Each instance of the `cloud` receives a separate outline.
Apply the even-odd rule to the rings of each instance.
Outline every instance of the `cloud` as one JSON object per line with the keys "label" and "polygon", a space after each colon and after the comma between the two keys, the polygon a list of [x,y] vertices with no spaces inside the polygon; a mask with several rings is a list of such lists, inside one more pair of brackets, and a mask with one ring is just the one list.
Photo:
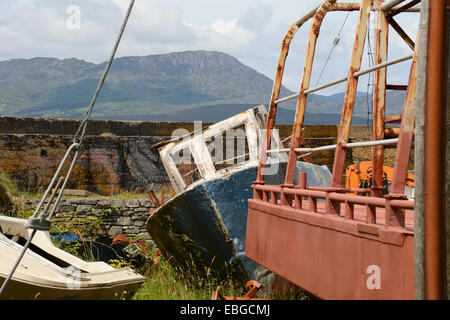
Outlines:
{"label": "cloud", "polygon": [[[83,58],[95,61],[104,60],[107,55],[100,53],[104,46],[110,43],[115,36],[111,33],[111,26],[107,20],[120,20],[121,16],[120,11],[116,8],[103,6],[104,1],[89,1],[85,0],[73,1],[48,1],[38,0],[32,1],[19,0],[12,2],[0,1],[0,12],[7,13],[0,21],[0,41],[2,45],[1,58],[29,58],[37,56],[57,57],[61,58],[74,57]],[[70,30],[67,26],[67,20],[70,16],[67,12],[67,7],[74,4],[80,7],[81,17],[80,29]],[[5,53],[4,48],[8,48]]]}
{"label": "cloud", "polygon": [[228,22],[221,19],[216,21],[211,25],[211,29],[223,36],[227,37],[231,40],[234,40],[240,42],[245,42],[250,40],[254,37],[253,33],[238,26],[238,21],[240,21],[236,18]]}
{"label": "cloud", "polygon": [[[144,1],[136,1],[127,27],[128,39],[145,42],[146,41],[160,44],[165,43],[186,43],[192,41],[195,36],[190,27],[186,26],[183,22],[182,17],[182,11],[177,5],[157,0],[148,0]],[[112,0],[112,2],[119,6],[125,14],[129,1],[118,0]]]}
{"label": "cloud", "polygon": [[[137,0],[116,56],[139,56],[189,50],[212,50],[225,52],[235,57],[243,63],[272,78],[275,74],[281,41],[290,24],[322,0],[285,0],[281,1],[269,0],[188,0]],[[41,56],[64,58],[74,57],[97,63],[107,60],[129,4],[129,0],[18,0],[10,1],[0,0],[0,42],[2,46],[0,53],[0,60]],[[358,14],[352,12],[342,32],[340,45],[335,51],[321,81],[334,80],[347,74],[354,38],[354,30]],[[306,44],[309,27],[308,22],[300,30],[292,43],[286,67],[284,83],[293,91],[298,90],[303,67]],[[317,48],[314,72],[320,72],[330,50],[330,46],[344,19],[346,13],[329,13],[323,25]],[[67,20],[70,16],[66,10],[71,5],[79,6],[81,16],[79,29],[67,29]],[[398,48],[392,48],[392,57],[404,55],[405,47],[394,35],[391,43]],[[407,17],[400,24],[405,26],[412,38],[417,18]],[[396,72],[396,77],[409,71],[406,66],[405,71]],[[314,75],[311,83],[315,84]]]}
{"label": "cloud", "polygon": [[265,2],[259,1],[258,2],[254,2],[250,4],[248,8],[243,12],[240,18],[240,25],[247,30],[251,30],[255,32],[261,32],[267,28],[270,24],[272,20],[274,10],[273,6]]}

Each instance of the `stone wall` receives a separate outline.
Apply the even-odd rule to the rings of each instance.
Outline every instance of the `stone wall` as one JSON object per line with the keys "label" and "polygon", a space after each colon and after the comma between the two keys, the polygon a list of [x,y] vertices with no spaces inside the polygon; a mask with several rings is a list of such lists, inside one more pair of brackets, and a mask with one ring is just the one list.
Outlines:
{"label": "stone wall", "polygon": [[[86,135],[98,136],[106,133],[118,136],[170,136],[175,129],[184,128],[190,131],[194,129],[194,122],[171,122],[127,121],[105,120],[90,120],[87,127]],[[76,131],[81,121],[77,119],[61,119],[39,118],[13,117],[5,117],[0,117],[0,134],[28,134],[51,135],[65,135],[72,136]]]}
{"label": "stone wall", "polygon": [[[116,194],[122,191],[133,191],[146,192],[151,187],[167,183],[168,179],[158,155],[157,151],[151,150],[153,144],[160,141],[161,137],[116,137],[88,136],[84,141],[80,155],[75,165],[73,173],[68,185],[68,189],[81,189],[104,195]],[[41,191],[46,189],[72,141],[70,136],[40,135],[0,135],[0,166],[16,183],[24,191]],[[67,172],[71,160],[71,156],[63,170],[63,173]]]}
{"label": "stone wall", "polygon": [[[104,199],[87,198],[83,199],[63,199],[55,213],[55,219],[62,218],[64,214],[81,219],[92,219],[92,217],[101,216],[102,223],[99,228],[92,230],[87,236],[94,239],[100,236],[112,236],[122,234],[131,237],[139,236],[144,239],[149,239],[150,237],[145,227],[145,223],[149,215],[148,211],[155,207],[149,199]],[[35,209],[41,200],[28,200],[24,203],[31,208]]]}
{"label": "stone wall", "polygon": [[[136,122],[91,120],[87,128],[88,135],[85,139],[68,188],[73,189],[82,189],[103,195],[116,194],[125,191],[147,192],[151,188],[158,190],[163,185],[168,184],[168,178],[156,150],[151,150],[152,145],[171,136],[174,130],[182,128],[191,131],[195,128],[193,122]],[[80,120],[0,117],[0,167],[14,180],[22,191],[41,191],[46,188],[72,140],[72,136]],[[314,147],[335,144],[339,126],[331,125],[308,125],[304,131],[306,147]],[[371,148],[357,148],[347,150],[346,165],[371,159]],[[350,137],[350,142],[371,140],[371,128],[367,126],[353,126]],[[312,163],[328,166],[332,170],[334,158],[334,150],[312,154]],[[292,125],[277,125],[282,139],[291,135]],[[395,149],[386,149],[386,164],[393,167],[395,156]],[[410,156],[410,169],[413,169],[413,156]]]}

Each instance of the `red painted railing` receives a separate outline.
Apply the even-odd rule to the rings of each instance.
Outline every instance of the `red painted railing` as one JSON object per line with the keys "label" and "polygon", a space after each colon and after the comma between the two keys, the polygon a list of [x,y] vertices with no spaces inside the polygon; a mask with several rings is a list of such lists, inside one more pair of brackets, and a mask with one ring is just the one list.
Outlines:
{"label": "red painted railing", "polygon": [[[254,199],[282,206],[286,206],[313,213],[323,214],[323,213],[342,216],[349,219],[354,219],[354,209],[355,205],[360,205],[365,206],[365,222],[369,224],[376,224],[376,208],[383,208],[385,212],[385,220],[384,225],[387,227],[405,227],[405,209],[414,210],[414,201],[403,199],[384,197],[361,196],[357,195],[345,194],[350,192],[355,193],[369,193],[370,189],[327,188],[325,187],[306,187],[306,173],[303,172],[299,174],[299,185],[272,185],[256,184],[252,185],[254,192]],[[325,212],[319,212],[317,204],[318,200],[325,200]],[[342,206],[344,207],[343,216],[341,213]]]}

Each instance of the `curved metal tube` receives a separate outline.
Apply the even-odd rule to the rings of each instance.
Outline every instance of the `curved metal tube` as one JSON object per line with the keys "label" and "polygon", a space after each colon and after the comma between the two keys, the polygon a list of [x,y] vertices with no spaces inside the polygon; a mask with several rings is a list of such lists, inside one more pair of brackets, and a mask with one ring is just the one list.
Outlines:
{"label": "curved metal tube", "polygon": [[301,132],[304,120],[307,98],[307,94],[304,93],[309,87],[313,65],[317,40],[319,35],[320,29],[325,16],[330,8],[335,2],[335,0],[325,0],[316,12],[314,19],[311,25],[309,33],[302,78],[298,97],[291,142],[287,168],[286,171],[285,184],[291,184],[294,177],[295,166],[297,159],[297,154],[294,150],[300,146],[301,136]]}
{"label": "curved metal tube", "polygon": [[262,145],[259,165],[258,170],[257,181],[263,182],[264,170],[267,159],[267,155],[266,151],[270,149],[272,130],[274,127],[277,109],[277,104],[276,102],[279,98],[285,66],[287,56],[290,48],[290,44],[298,30],[300,29],[303,24],[313,17],[320,6],[318,6],[307,13],[291,25],[285,35],[282,41],[281,46],[274,83],[272,91],[268,114],[268,117],[266,125],[266,141]]}
{"label": "curved metal tube", "polygon": [[270,149],[272,132],[275,122],[277,108],[277,104],[276,102],[279,98],[286,60],[289,52],[290,44],[294,36],[304,23],[314,17],[314,21],[311,29],[316,31],[315,38],[317,39],[319,28],[327,11],[336,10],[336,11],[355,10],[360,6],[353,4],[341,3],[333,9],[332,6],[335,5],[336,0],[325,0],[318,6],[308,12],[290,26],[283,39],[281,46],[273,88],[270,102],[266,127],[266,139],[262,146],[258,170],[257,183],[264,183],[264,170],[267,159],[267,155],[266,151]]}

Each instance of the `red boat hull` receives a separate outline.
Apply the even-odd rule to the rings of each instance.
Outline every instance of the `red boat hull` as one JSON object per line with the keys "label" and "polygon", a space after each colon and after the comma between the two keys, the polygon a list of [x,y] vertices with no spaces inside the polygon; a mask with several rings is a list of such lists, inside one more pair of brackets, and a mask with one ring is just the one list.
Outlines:
{"label": "red boat hull", "polygon": [[[355,207],[355,220],[347,219],[341,216],[322,213],[313,213],[291,207],[272,204],[261,200],[249,199],[249,205],[247,229],[246,256],[318,297],[324,299],[414,299],[414,235],[412,229],[390,227],[388,228],[380,224],[367,224],[357,219],[359,210]],[[407,212],[407,223],[412,221],[412,211]],[[377,218],[383,219],[383,213],[377,212]],[[318,202],[319,211],[324,203]]]}

